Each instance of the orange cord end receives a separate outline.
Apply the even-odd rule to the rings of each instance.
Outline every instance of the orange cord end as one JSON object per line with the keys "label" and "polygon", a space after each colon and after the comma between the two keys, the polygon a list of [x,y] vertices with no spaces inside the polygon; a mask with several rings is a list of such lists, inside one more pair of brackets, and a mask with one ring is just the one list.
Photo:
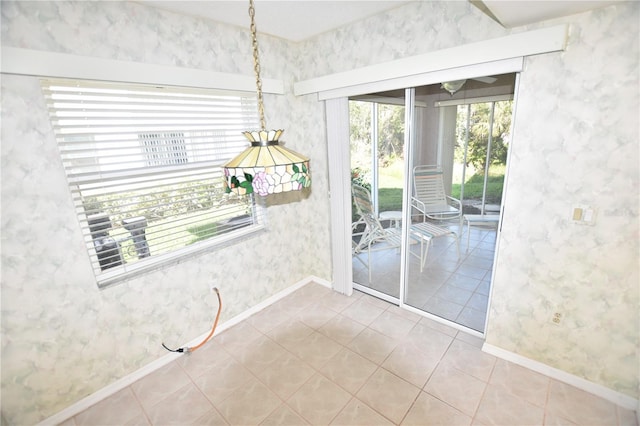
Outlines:
{"label": "orange cord end", "polygon": [[214,323],[212,328],[209,334],[202,342],[195,346],[186,349],[187,352],[192,352],[198,349],[203,346],[207,342],[208,342],[213,335],[217,327],[222,308],[222,302],[219,290],[216,288],[214,288],[215,292],[216,292],[219,304],[218,309]]}

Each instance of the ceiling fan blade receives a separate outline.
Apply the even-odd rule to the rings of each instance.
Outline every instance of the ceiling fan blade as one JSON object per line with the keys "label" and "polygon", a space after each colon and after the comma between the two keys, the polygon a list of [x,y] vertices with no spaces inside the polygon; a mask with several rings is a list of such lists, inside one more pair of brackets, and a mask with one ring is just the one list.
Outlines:
{"label": "ceiling fan blade", "polygon": [[473,78],[473,80],[479,81],[487,84],[491,84],[498,80],[494,77],[490,77],[486,76],[488,77],[481,77]]}

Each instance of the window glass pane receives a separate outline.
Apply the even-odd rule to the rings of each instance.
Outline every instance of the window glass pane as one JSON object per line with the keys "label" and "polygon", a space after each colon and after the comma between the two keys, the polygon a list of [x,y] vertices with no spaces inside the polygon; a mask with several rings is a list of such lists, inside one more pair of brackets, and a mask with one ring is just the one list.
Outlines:
{"label": "window glass pane", "polygon": [[258,127],[256,99],[254,94],[227,93],[218,91],[95,82],[49,79],[42,82],[63,163],[90,258],[99,284],[107,284],[163,263],[230,240],[262,228],[262,213],[251,196],[240,197],[224,192],[221,165],[244,149],[248,143],[240,132]]}

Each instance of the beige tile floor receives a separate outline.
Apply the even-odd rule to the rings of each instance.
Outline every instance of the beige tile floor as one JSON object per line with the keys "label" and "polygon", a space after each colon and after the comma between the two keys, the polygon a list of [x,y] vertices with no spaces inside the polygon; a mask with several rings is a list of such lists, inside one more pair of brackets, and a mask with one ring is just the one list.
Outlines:
{"label": "beige tile floor", "polygon": [[[495,251],[496,233],[494,229],[477,227],[471,228],[469,239],[469,247],[467,251],[467,228],[459,229],[458,223],[446,224],[438,225],[448,227],[459,235],[460,257],[455,247],[455,240],[448,238],[438,238],[433,240],[425,266],[421,273],[418,259],[414,256],[409,256],[409,267],[407,275],[408,286],[404,303],[416,308],[480,332],[484,332],[489,295],[492,268]],[[353,264],[353,278],[356,283],[394,297],[399,298],[401,257],[397,249],[385,248],[385,243],[377,243],[371,257],[372,278],[370,283],[366,252],[354,255]],[[412,253],[419,254],[419,246],[415,244],[411,246]]]}
{"label": "beige tile floor", "polygon": [[482,352],[480,339],[359,292],[348,298],[312,282],[257,314],[216,336],[200,350],[182,357],[67,421],[63,425],[302,425],[306,424],[365,425],[636,425],[634,413],[588,393]]}

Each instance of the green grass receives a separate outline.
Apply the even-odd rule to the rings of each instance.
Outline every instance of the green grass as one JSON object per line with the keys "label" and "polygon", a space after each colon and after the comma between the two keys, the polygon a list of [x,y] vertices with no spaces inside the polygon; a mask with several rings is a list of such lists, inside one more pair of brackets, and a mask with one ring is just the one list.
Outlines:
{"label": "green grass", "polygon": [[404,181],[404,160],[398,159],[384,167],[379,168],[379,184],[380,188],[402,188]]}
{"label": "green grass", "polygon": [[[404,161],[398,160],[385,167],[380,167],[378,200],[379,208],[379,212],[390,211],[398,211],[402,210],[402,189],[404,182]],[[488,177],[486,199],[487,203],[501,203],[504,181],[505,165],[493,165],[490,169]],[[474,199],[481,200],[484,181],[483,170],[479,174],[475,174],[469,178],[465,184],[464,191],[464,200]],[[452,184],[452,196],[459,199],[461,184]],[[354,213],[354,221],[358,215]]]}
{"label": "green grass", "polygon": [[380,188],[378,195],[379,212],[388,211],[402,211],[402,188]]}
{"label": "green grass", "polygon": [[[378,194],[379,212],[387,211],[402,210],[402,188],[380,188]],[[487,186],[486,201],[489,203],[501,203],[504,181],[504,175],[495,175],[488,178]],[[469,179],[465,185],[464,200],[475,199],[482,200],[483,180],[483,176],[476,175]],[[454,184],[452,187],[452,197],[460,199],[460,184]]]}
{"label": "green grass", "polygon": [[[490,203],[499,203],[501,202],[504,183],[504,174],[489,174],[487,182],[486,201]],[[468,179],[464,186],[464,199],[482,199],[482,195],[484,182],[484,176],[480,174],[477,174]],[[452,197],[460,199],[461,184],[452,184]]]}
{"label": "green grass", "polygon": [[380,168],[378,200],[379,208],[379,212],[390,211],[402,211],[402,188],[404,184],[404,160],[398,159],[384,167]]}

